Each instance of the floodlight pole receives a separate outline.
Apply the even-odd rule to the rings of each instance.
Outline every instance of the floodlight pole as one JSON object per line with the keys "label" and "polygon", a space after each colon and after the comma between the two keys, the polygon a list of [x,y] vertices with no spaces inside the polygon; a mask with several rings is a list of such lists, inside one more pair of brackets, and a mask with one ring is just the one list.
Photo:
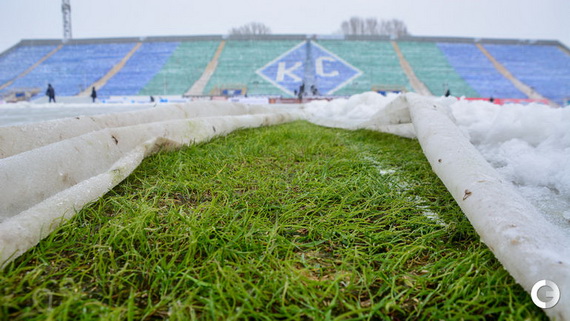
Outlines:
{"label": "floodlight pole", "polygon": [[66,41],[71,39],[72,37],[72,32],[71,13],[71,9],[70,0],[62,0],[62,4],[63,24],[63,40]]}
{"label": "floodlight pole", "polygon": [[312,43],[309,38],[306,42],[306,51],[305,66],[304,75],[305,93],[302,93],[304,96],[306,92],[311,93],[312,88],[315,83],[315,69],[312,50]]}

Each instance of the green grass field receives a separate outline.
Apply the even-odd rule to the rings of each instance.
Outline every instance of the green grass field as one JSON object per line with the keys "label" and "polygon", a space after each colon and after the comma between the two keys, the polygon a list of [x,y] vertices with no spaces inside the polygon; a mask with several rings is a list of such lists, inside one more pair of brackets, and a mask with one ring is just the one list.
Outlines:
{"label": "green grass field", "polygon": [[149,158],[127,179],[99,200],[91,204],[34,248],[7,266],[0,274],[2,284],[0,318],[4,320],[129,320],[152,319],[191,320],[278,319],[307,320],[457,319],[546,320],[545,316],[484,245],[443,185],[432,171],[417,141],[369,131],[350,131],[319,127],[303,121],[290,124],[242,131],[175,152],[163,152]]}

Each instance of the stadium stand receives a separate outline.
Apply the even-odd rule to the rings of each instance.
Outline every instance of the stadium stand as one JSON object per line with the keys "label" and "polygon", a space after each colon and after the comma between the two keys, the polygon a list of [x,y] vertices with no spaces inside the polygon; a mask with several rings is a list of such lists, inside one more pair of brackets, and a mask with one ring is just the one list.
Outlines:
{"label": "stadium stand", "polygon": [[495,68],[518,89],[522,92],[532,100],[538,100],[548,104],[553,105],[554,103],[543,96],[539,93],[535,91],[529,86],[525,84],[518,79],[499,62],[495,58],[481,43],[475,44],[481,52],[491,61]]}
{"label": "stadium stand", "polygon": [[130,59],[140,48],[143,44],[139,42],[121,59],[122,60],[118,63],[101,78],[78,94],[77,96],[84,97],[89,97],[92,93],[92,88],[100,89],[106,85],[108,81],[118,73],[125,65]]}
{"label": "stadium stand", "polygon": [[464,80],[482,97],[492,97],[527,98],[527,96],[519,90],[507,79],[501,75],[485,55],[479,50],[475,44],[459,43],[438,43],[437,46],[444,54],[451,65]]}
{"label": "stadium stand", "polygon": [[158,94],[165,95],[182,95],[197,81],[202,74],[204,69],[213,55],[220,41],[196,41],[194,42],[182,42],[172,54],[163,67],[141,90],[138,94],[145,95],[154,95]]}
{"label": "stadium stand", "polygon": [[[557,41],[527,41],[508,39],[493,39],[410,37],[395,39],[371,36],[339,36],[270,35],[251,37],[196,36],[98,39],[73,39],[65,43],[59,40],[24,40],[0,55],[0,100],[8,101],[27,100],[42,97],[48,83],[53,83],[57,96],[88,95],[91,86],[96,83],[99,97],[144,95],[181,96],[196,88],[191,95],[256,95],[292,97],[302,81],[320,86],[319,93],[346,96],[372,90],[381,92],[388,88],[416,91],[426,94],[442,95],[448,87],[452,95],[480,99],[492,98],[503,99],[550,100],[563,105],[570,99],[570,50]],[[200,86],[195,86],[200,78]]]}
{"label": "stadium stand", "polygon": [[479,94],[466,83],[464,79],[460,76],[450,64],[443,53],[437,46],[435,42],[423,42],[399,41],[398,44],[403,54],[412,67],[416,75],[429,89],[435,95],[443,95],[448,87],[452,95],[456,96],[479,97]]}
{"label": "stadium stand", "polygon": [[404,56],[397,42],[395,41],[390,41],[398,58],[400,64],[411,86],[415,92],[424,95],[431,96],[432,94],[425,84],[418,79],[413,70],[411,66]]}
{"label": "stadium stand", "polygon": [[247,86],[247,93],[253,95],[268,95],[283,94],[280,90],[257,74],[255,71],[300,43],[300,41],[290,40],[229,40],[226,44],[225,48],[219,59],[218,66],[210,81],[206,87],[205,94],[213,93],[217,90],[223,89],[224,86],[235,87]]}
{"label": "stadium stand", "polygon": [[211,77],[217,68],[219,58],[225,47],[226,40],[221,40],[212,58],[208,64],[204,67],[202,74],[192,85],[186,92],[183,96],[198,96],[203,95],[204,90]]}
{"label": "stadium stand", "polygon": [[27,75],[15,81],[8,89],[15,88],[45,88],[49,82],[53,84],[57,95],[66,96],[72,96],[77,94],[82,91],[107,73],[115,64],[119,62],[124,55],[130,51],[134,44],[130,43],[109,43],[105,44],[79,44],[67,45]]}
{"label": "stadium stand", "polygon": [[565,52],[556,46],[533,45],[525,44],[521,45],[505,44],[485,44],[484,47],[502,64],[518,79],[538,92],[549,99],[559,104],[564,104],[564,99],[570,96],[570,56]]}
{"label": "stadium stand", "polygon": [[179,44],[176,42],[151,42],[149,43],[144,43],[141,47],[131,58],[125,65],[104,87],[99,90],[100,96],[125,95],[137,95],[141,90],[161,69],[167,60]]}
{"label": "stadium stand", "polygon": [[385,41],[353,41],[331,40],[322,40],[318,42],[325,48],[333,52],[346,61],[362,71],[362,75],[335,93],[339,95],[350,95],[356,92],[363,92],[368,91],[382,87],[401,87],[410,90],[411,88],[401,67],[397,57],[390,43]]}
{"label": "stadium stand", "polygon": [[57,47],[56,45],[40,45],[38,46],[20,46],[8,51],[0,57],[0,86],[14,79],[27,69],[32,66],[38,61]]}

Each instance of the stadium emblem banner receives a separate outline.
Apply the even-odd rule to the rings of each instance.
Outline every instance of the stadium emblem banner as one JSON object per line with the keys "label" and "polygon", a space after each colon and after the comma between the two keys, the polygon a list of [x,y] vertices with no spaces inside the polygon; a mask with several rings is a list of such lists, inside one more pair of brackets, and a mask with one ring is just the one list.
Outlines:
{"label": "stadium emblem banner", "polygon": [[315,85],[320,94],[330,95],[350,82],[361,75],[362,72],[339,57],[312,41],[305,41],[294,47],[256,71],[256,73],[266,80],[290,95],[294,95],[304,82],[308,88],[309,85]]}

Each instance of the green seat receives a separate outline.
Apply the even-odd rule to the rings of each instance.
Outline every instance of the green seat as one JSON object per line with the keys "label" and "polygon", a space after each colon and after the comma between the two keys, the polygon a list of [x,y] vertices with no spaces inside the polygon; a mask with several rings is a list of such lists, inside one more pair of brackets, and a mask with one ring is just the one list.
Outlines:
{"label": "green seat", "polygon": [[369,91],[376,86],[397,86],[411,90],[411,87],[406,76],[401,67],[397,56],[390,42],[386,41],[358,41],[322,40],[317,42],[325,48],[360,70],[363,73],[344,87],[335,92],[336,95],[351,95]]}
{"label": "green seat", "polygon": [[210,61],[212,59],[219,44],[219,41],[195,41],[191,42],[182,42],[173,53],[164,66],[139,93],[141,95],[182,95],[199,79]]}
{"label": "green seat", "polygon": [[284,41],[280,40],[272,41],[261,41],[263,40],[250,41],[230,40],[227,43],[219,59],[217,68],[206,87],[204,94],[209,94],[218,88],[237,85],[247,87],[248,94],[257,95],[286,95],[280,89],[264,79],[256,73],[257,70],[289,50],[300,43],[300,41]]}
{"label": "green seat", "polygon": [[426,85],[433,95],[438,96],[444,94],[448,87],[452,95],[456,96],[479,97],[479,94],[472,88],[467,83],[454,69],[447,60],[442,51],[438,48],[436,43],[420,42],[397,42],[404,56],[411,66],[417,78]]}

